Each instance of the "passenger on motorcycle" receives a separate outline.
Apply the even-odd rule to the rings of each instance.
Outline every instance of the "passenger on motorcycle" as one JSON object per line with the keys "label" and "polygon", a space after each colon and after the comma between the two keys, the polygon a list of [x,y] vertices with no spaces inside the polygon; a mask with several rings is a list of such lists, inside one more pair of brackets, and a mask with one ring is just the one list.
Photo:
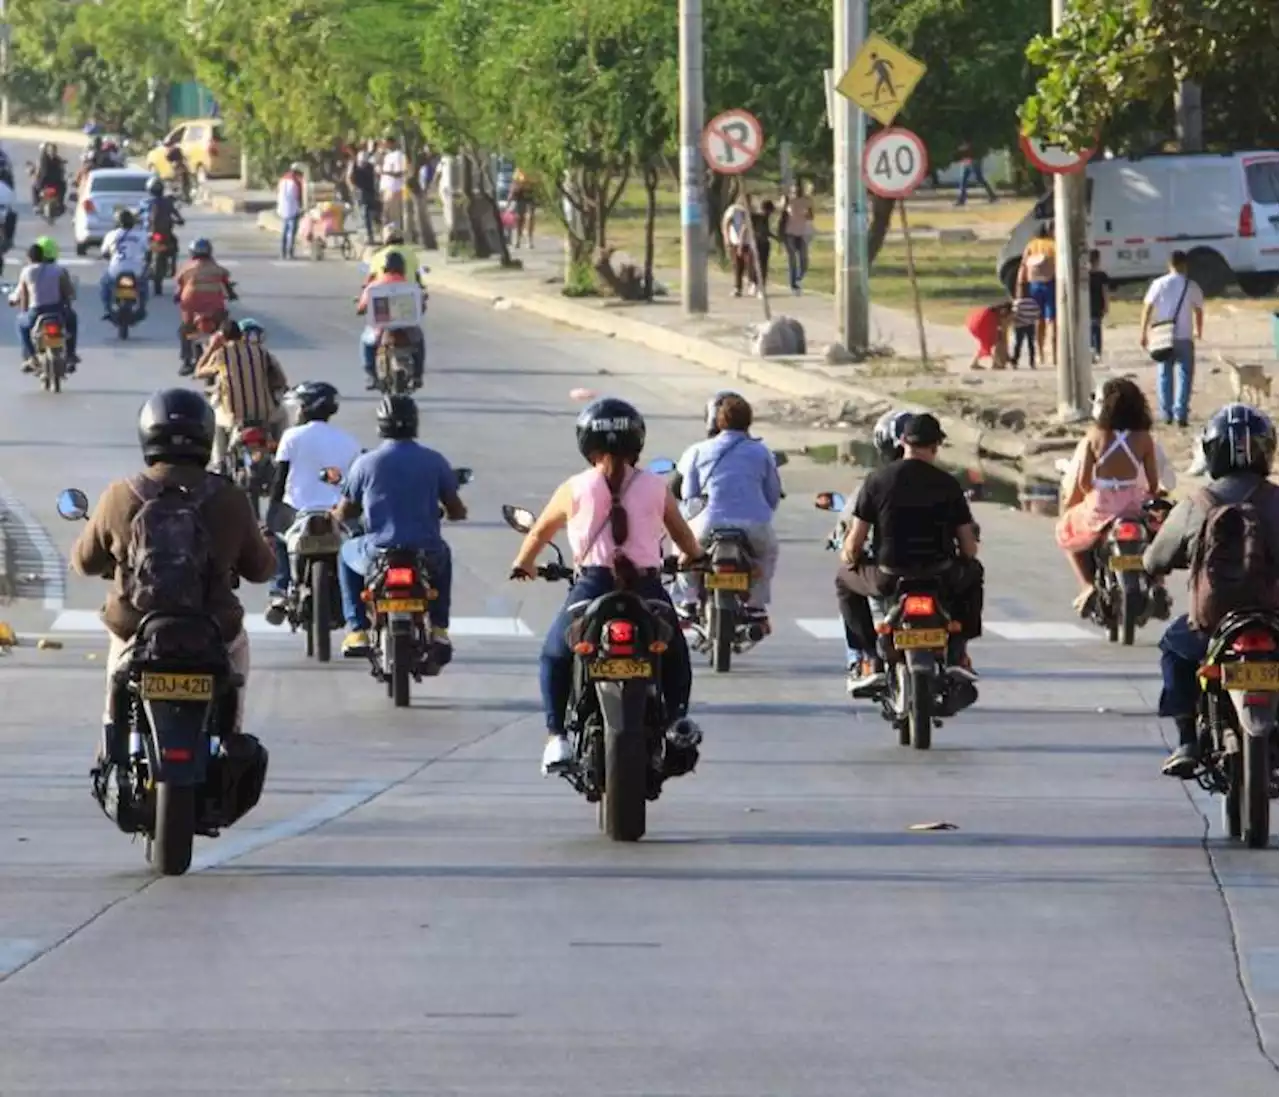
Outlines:
{"label": "passenger on motorcycle", "polygon": [[[1256,602],[1238,609],[1255,608],[1277,612],[1277,569],[1280,564],[1280,491],[1268,478],[1278,442],[1274,425],[1264,413],[1240,403],[1221,408],[1207,423],[1200,440],[1211,482],[1205,489],[1180,501],[1170,512],[1143,557],[1144,567],[1151,575],[1163,576],[1182,568],[1193,569],[1212,507],[1227,505],[1251,505],[1256,511],[1269,558],[1258,575],[1244,577],[1256,595]],[[1204,626],[1183,613],[1171,621],[1160,641],[1162,684],[1158,715],[1175,720],[1180,744],[1162,765],[1164,774],[1185,780],[1195,775],[1200,756],[1195,717],[1199,701],[1198,667],[1204,662],[1215,621]],[[1201,579],[1212,578],[1205,570]]]}
{"label": "passenger on motorcycle", "polygon": [[[418,322],[397,324],[377,317],[376,313],[370,316],[361,338],[362,358],[367,381],[366,388],[371,391],[379,386],[376,374],[377,349],[381,333],[386,327],[397,326],[408,331],[413,348],[413,387],[418,389],[422,385],[425,362],[425,345],[421,324],[421,305],[413,310],[419,318]],[[381,273],[364,287],[357,306],[357,315],[365,315],[369,313],[371,303],[380,297],[378,286],[409,286],[403,256],[398,252],[392,252],[385,257]]]}
{"label": "passenger on motorcycle", "polygon": [[12,248],[16,235],[18,216],[16,205],[16,195],[12,187],[0,181],[0,229],[0,257]]}
{"label": "passenger on motorcycle", "polygon": [[228,302],[236,299],[229,272],[214,260],[212,243],[207,239],[201,238],[192,243],[189,250],[191,258],[178,272],[175,279],[175,299],[180,309],[179,341],[184,363],[180,373],[187,375],[193,371],[194,363],[186,362],[186,336],[193,328],[198,316],[208,316],[222,323],[226,318]]}
{"label": "passenger on motorcycle", "polygon": [[[205,471],[213,441],[214,415],[205,401],[191,390],[173,389],[155,393],[140,410],[138,434],[146,469],[139,476],[110,483],[98,500],[89,521],[71,550],[71,567],[79,574],[113,580],[101,615],[111,637],[105,666],[107,682],[102,750],[119,759],[120,744],[112,744],[113,676],[124,660],[143,616],[130,600],[128,567],[133,537],[133,521],[157,485],[174,486],[197,495],[212,562],[204,592],[204,607],[217,621],[233,674],[249,676],[249,645],[242,624],[244,611],[232,588],[233,574],[255,584],[267,581],[275,568],[274,552],[263,537],[243,491]],[[238,692],[235,728],[239,731],[243,720],[244,686]],[[169,546],[170,550],[181,554],[188,546]],[[94,771],[102,767],[102,752]]]}
{"label": "passenger on motorcycle", "polygon": [[[646,422],[631,404],[606,397],[592,403],[579,414],[576,430],[579,451],[591,467],[562,482],[526,537],[512,565],[511,579],[524,581],[536,576],[538,554],[564,527],[578,573],[546,637],[540,659],[540,685],[548,738],[541,763],[544,775],[572,760],[572,749],[566,737],[565,719],[572,688],[572,656],[566,636],[572,603],[593,599],[616,589],[620,581],[643,598],[671,604],[660,580],[663,532],[673,539],[685,562],[704,556],[702,547],[684,519],[663,478],[636,467],[645,442]],[[666,735],[676,748],[693,749],[701,740],[701,731],[687,715],[692,679],[688,648],[677,624],[661,664],[667,716],[673,720]]]}
{"label": "passenger on motorcycle", "polygon": [[[714,416],[717,435],[691,448],[682,456],[681,493],[686,513],[695,499],[704,503],[703,509],[689,519],[689,525],[705,547],[713,529],[738,528],[746,534],[757,569],[752,578],[748,609],[767,628],[767,609],[778,558],[778,541],[771,521],[782,497],[781,483],[773,453],[762,442],[748,435],[753,418],[751,405],[740,395],[729,393],[715,398]],[[681,614],[691,620],[697,615],[697,580],[686,580],[678,586]]]}
{"label": "passenger on motorcycle", "polygon": [[146,232],[138,227],[133,211],[122,209],[115,214],[116,228],[109,232],[103,242],[101,253],[103,258],[108,260],[108,267],[100,279],[99,287],[104,320],[110,321],[116,279],[122,274],[131,274],[137,284],[141,309],[140,320],[145,318],[150,289],[143,275],[146,264],[149,241]]}
{"label": "passenger on motorcycle", "polygon": [[[285,506],[290,509],[273,525],[273,529],[285,529],[300,511],[331,510],[341,502],[341,488],[322,480],[324,470],[335,467],[346,477],[362,448],[353,436],[329,422],[339,409],[339,395],[335,387],[325,382],[308,381],[293,387],[285,402],[296,409],[296,424],[285,431],[277,448],[275,471],[270,497],[273,509]],[[283,537],[276,537],[277,570],[270,592],[272,600],[284,599],[289,583],[289,560]]]}
{"label": "passenger on motorcycle", "polygon": [[19,310],[16,326],[24,357],[23,373],[34,372],[36,353],[31,332],[40,316],[59,314],[66,325],[67,341],[67,371],[72,372],[80,360],[77,353],[78,331],[78,318],[74,309],[75,287],[67,271],[56,262],[56,246],[45,236],[28,249],[28,264],[19,275],[15,302]]}
{"label": "passenger on motorcycle", "polygon": [[[731,390],[719,390],[704,404],[704,417],[707,441],[715,438],[720,434],[720,429],[716,422],[716,414],[722,401],[727,397],[741,395]],[[677,499],[681,498],[684,475],[694,452],[704,442],[700,441],[692,444],[684,451],[677,462],[675,471],[670,474],[668,481],[672,493]]]}
{"label": "passenger on motorcycle", "polygon": [[441,535],[441,506],[450,521],[463,521],[467,514],[452,467],[443,455],[418,443],[418,407],[409,395],[384,396],[377,409],[378,434],[384,440],[379,447],[357,458],[344,480],[342,498],[333,513],[338,522],[346,523],[363,514],[365,534],[344,542],[339,577],[348,633],[343,642],[343,655],[362,653],[368,649],[368,616],[361,598],[363,581],[380,550],[394,548],[423,552],[436,596],[429,604],[433,658],[441,668],[453,658],[448,631],[451,599],[452,563],[450,548]]}
{"label": "passenger on motorcycle", "polygon": [[277,360],[260,344],[246,341],[239,324],[229,318],[210,341],[208,348],[195,369],[195,378],[213,386],[211,400],[216,416],[216,429],[211,458],[211,470],[220,472],[232,431],[240,427],[251,425],[267,427],[273,438],[279,438],[286,425],[286,413],[280,401],[288,387],[287,379]]}
{"label": "passenger on motorcycle", "polygon": [[[913,416],[902,435],[904,457],[871,473],[864,482],[853,505],[853,516],[841,552],[845,584],[851,593],[869,598],[892,595],[899,577],[940,569],[944,605],[963,630],[952,638],[948,653],[948,674],[974,682],[965,648],[967,641],[980,636],[983,571],[978,559],[978,538],[967,498],[956,477],[936,466],[937,451],[946,437],[937,419],[928,413]],[[861,617],[852,605],[845,605],[846,620],[862,653],[876,651],[876,637],[869,612]],[[858,680],[849,684],[856,697],[879,688],[885,681],[879,658],[865,659]],[[863,551],[871,536],[875,562],[864,560]]]}
{"label": "passenger on motorcycle", "polygon": [[406,246],[403,232],[396,224],[390,223],[384,226],[382,232],[382,246],[369,260],[367,284],[384,273],[387,259],[394,255],[399,255],[403,261],[404,273],[413,271],[415,279],[425,288],[424,277],[426,269],[421,263],[416,249]]}
{"label": "passenger on motorcycle", "polygon": [[170,256],[176,254],[177,242],[174,230],[176,226],[182,226],[186,223],[178,211],[175,200],[165,192],[164,184],[160,177],[152,175],[148,183],[148,197],[144,199],[139,208],[139,217],[147,232],[149,240],[152,235],[160,234],[164,239]]}
{"label": "passenger on motorcycle", "polygon": [[1160,474],[1149,405],[1141,389],[1133,381],[1123,378],[1112,378],[1103,385],[1101,407],[1085,438],[1087,443],[1077,475],[1056,528],[1056,542],[1065,553],[1081,588],[1073,605],[1082,618],[1091,615],[1095,595],[1091,553],[1101,533],[1114,519],[1139,514],[1144,501],[1160,491]]}

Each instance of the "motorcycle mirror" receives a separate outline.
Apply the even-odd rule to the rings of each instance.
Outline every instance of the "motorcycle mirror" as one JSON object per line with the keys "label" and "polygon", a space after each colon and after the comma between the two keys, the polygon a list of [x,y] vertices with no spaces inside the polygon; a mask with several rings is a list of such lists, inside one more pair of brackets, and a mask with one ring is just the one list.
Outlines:
{"label": "motorcycle mirror", "polygon": [[333,485],[339,484],[342,479],[342,475],[341,470],[335,467],[324,467],[319,474],[319,478],[322,482]]}
{"label": "motorcycle mirror", "polygon": [[472,482],[474,478],[474,474],[472,469],[468,467],[454,469],[455,478],[460,487]]}
{"label": "motorcycle mirror", "polygon": [[675,462],[668,458],[659,457],[651,460],[647,465],[648,471],[658,475],[665,475],[675,471],[677,466]]}
{"label": "motorcycle mirror", "polygon": [[780,467],[785,465],[789,462],[789,458],[786,452],[782,451],[772,451],[776,466]]}
{"label": "motorcycle mirror", "polygon": [[814,504],[817,509],[839,513],[845,509],[846,501],[844,496],[837,492],[823,492],[816,495]]}
{"label": "motorcycle mirror", "polygon": [[535,516],[531,511],[504,503],[502,507],[502,514],[505,522],[514,530],[521,533],[528,533],[536,520]]}
{"label": "motorcycle mirror", "polygon": [[707,501],[705,497],[701,496],[697,496],[692,499],[687,501],[682,504],[686,520],[690,520],[698,516],[705,509]]}
{"label": "motorcycle mirror", "polygon": [[59,493],[57,500],[57,511],[63,519],[71,521],[86,519],[89,508],[87,497],[82,490],[68,488]]}

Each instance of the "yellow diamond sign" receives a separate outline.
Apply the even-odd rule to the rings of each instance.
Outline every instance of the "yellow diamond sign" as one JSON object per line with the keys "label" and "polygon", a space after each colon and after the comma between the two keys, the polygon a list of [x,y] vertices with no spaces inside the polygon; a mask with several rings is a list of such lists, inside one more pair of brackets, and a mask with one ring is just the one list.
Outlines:
{"label": "yellow diamond sign", "polygon": [[878,35],[873,34],[868,37],[853,63],[836,85],[835,90],[849,99],[883,125],[889,126],[903,107],[926,71],[924,64]]}

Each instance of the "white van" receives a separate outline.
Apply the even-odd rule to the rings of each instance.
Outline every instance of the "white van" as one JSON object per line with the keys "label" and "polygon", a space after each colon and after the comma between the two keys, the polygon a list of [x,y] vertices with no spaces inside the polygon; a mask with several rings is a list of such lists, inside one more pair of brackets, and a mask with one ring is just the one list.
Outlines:
{"label": "white van", "polygon": [[[1275,293],[1280,249],[1277,224],[1280,217],[1280,155],[1275,150],[1220,154],[1171,155],[1093,160],[1087,167],[1090,247],[1101,252],[1101,268],[1113,282],[1147,281],[1166,272],[1170,254],[1177,249],[1188,253],[1191,276],[1208,295],[1221,294],[1234,279],[1252,297]],[[1049,191],[1013,230],[997,261],[997,274],[1012,294],[1023,250],[1042,224],[1053,219],[1053,194]]]}

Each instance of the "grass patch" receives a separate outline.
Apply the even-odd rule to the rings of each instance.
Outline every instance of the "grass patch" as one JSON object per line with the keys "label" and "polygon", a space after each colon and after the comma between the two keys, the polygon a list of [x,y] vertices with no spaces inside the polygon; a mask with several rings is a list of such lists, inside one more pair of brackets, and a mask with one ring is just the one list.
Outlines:
{"label": "grass patch", "polygon": [[952,391],[926,388],[909,388],[896,395],[903,402],[937,410],[947,410],[952,404],[955,398],[963,395]]}
{"label": "grass patch", "polygon": [[839,452],[837,444],[824,444],[806,448],[805,455],[812,461],[819,464],[836,464],[839,458]]}

